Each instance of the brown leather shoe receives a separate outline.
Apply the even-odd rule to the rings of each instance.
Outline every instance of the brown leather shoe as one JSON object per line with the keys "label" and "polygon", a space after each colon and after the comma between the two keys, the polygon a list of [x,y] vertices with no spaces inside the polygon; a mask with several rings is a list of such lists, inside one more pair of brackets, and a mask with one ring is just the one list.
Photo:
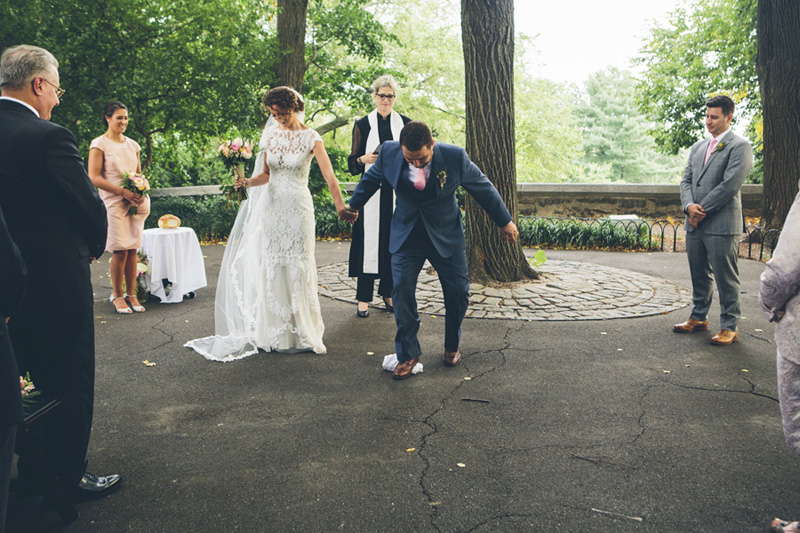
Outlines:
{"label": "brown leather shoe", "polygon": [[444,358],[444,365],[449,367],[453,367],[457,365],[461,362],[461,352],[459,348],[458,350],[454,352],[445,349]]}
{"label": "brown leather shoe", "polygon": [[716,345],[729,345],[738,341],[738,332],[733,331],[729,330],[720,330],[716,335],[711,338],[710,343]]}
{"label": "brown leather shoe", "polygon": [[697,331],[706,331],[708,328],[708,321],[699,321],[691,318],[684,322],[673,326],[673,331],[680,333],[691,333]]}
{"label": "brown leather shoe", "polygon": [[397,380],[402,380],[408,378],[412,376],[412,371],[414,367],[419,361],[419,357],[418,357],[411,360],[398,363],[393,372],[393,378]]}

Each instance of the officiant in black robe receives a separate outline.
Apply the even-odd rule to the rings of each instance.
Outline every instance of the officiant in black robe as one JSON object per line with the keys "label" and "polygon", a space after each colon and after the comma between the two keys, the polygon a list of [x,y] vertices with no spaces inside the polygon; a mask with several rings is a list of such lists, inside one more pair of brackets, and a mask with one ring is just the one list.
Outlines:
{"label": "officiant in black robe", "polygon": [[[379,191],[361,211],[353,229],[349,260],[349,277],[357,277],[357,285],[358,317],[366,318],[369,314],[369,305],[373,298],[374,280],[379,279],[378,295],[382,297],[387,311],[393,311],[391,296],[393,288],[390,255],[388,248],[391,221],[394,208],[394,190],[385,182]],[[348,169],[352,175],[363,174],[375,161],[381,145],[386,141],[398,139],[400,131],[411,119],[392,110],[397,96],[397,84],[391,75],[383,75],[373,82],[373,93],[376,109],[356,122],[354,126],[351,153],[348,159]]]}

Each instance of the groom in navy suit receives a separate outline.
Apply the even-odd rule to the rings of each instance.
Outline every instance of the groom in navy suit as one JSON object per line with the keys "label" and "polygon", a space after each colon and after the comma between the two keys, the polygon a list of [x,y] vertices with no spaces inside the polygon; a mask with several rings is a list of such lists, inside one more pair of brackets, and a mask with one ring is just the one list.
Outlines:
{"label": "groom in navy suit", "polygon": [[446,311],[444,353],[444,365],[455,366],[461,361],[460,342],[461,326],[469,301],[469,282],[463,229],[455,192],[460,185],[472,195],[498,226],[505,240],[511,242],[518,238],[518,230],[495,187],[461,148],[443,143],[434,143],[430,130],[424,122],[411,121],[402,129],[399,140],[384,143],[374,164],[363,176],[351,197],[348,208],[352,211],[361,209],[386,180],[396,191],[396,206],[392,221],[389,247],[394,285],[393,298],[397,328],[395,343],[399,363],[392,374],[395,379],[404,379],[412,375],[412,370],[419,360],[421,349],[417,336],[420,324],[415,295],[418,276],[426,259],[430,261],[437,272],[443,290]]}

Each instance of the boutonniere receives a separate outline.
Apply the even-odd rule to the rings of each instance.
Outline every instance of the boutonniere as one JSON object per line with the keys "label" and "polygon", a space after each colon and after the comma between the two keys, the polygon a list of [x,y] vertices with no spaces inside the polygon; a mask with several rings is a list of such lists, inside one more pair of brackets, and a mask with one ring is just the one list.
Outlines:
{"label": "boutonniere", "polygon": [[725,143],[723,142],[719,142],[716,146],[712,153],[715,153],[723,150],[725,146]]}
{"label": "boutonniere", "polygon": [[439,182],[440,186],[440,189],[444,190],[443,189],[446,183],[447,177],[447,175],[446,171],[442,170],[437,173],[437,178]]}

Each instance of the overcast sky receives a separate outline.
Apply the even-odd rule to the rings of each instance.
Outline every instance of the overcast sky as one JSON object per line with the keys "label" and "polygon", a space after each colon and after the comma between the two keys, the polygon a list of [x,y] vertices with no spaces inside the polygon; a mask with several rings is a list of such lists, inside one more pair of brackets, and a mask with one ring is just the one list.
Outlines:
{"label": "overcast sky", "polygon": [[533,74],[558,82],[571,82],[581,85],[590,75],[611,65],[621,68],[630,68],[630,59],[635,56],[642,45],[642,39],[653,25],[653,20],[666,21],[667,14],[682,4],[682,0],[559,0],[553,1],[515,0],[515,18],[516,32],[536,37],[535,45],[540,54],[531,62],[540,66]]}

